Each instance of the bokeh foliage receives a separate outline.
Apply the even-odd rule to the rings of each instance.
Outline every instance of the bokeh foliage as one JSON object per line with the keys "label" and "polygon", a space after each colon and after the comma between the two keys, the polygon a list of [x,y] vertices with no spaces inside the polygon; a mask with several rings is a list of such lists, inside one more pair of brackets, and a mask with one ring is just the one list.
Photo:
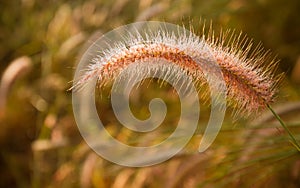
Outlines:
{"label": "bokeh foliage", "polygon": [[[0,72],[2,76],[12,60],[25,55],[31,59],[30,71],[17,79],[9,88],[5,106],[1,110],[6,113],[0,117],[0,143],[1,147],[0,158],[0,187],[115,187],[182,187],[250,186],[261,187],[300,187],[300,162],[299,154],[289,142],[286,135],[268,113],[262,112],[261,120],[252,119],[233,123],[229,115],[222,130],[213,146],[204,155],[196,153],[199,137],[195,136],[185,151],[175,158],[162,164],[147,168],[124,168],[110,163],[102,159],[90,150],[79,135],[72,111],[70,87],[74,69],[85,46],[104,33],[118,26],[140,20],[156,20],[195,26],[195,31],[200,28],[199,19],[212,20],[217,32],[220,28],[242,30],[257,43],[261,41],[265,47],[278,55],[280,70],[286,72],[286,78],[280,89],[278,99],[275,106],[296,135],[300,139],[299,103],[300,99],[299,74],[291,78],[291,72],[300,72],[296,66],[300,53],[300,23],[299,16],[300,0],[257,0],[253,1],[241,0],[140,0],[116,0],[58,1],[14,0],[4,1],[0,1]],[[112,110],[109,104],[108,91],[102,91],[104,96],[99,102],[102,112],[102,118],[110,132],[118,139],[129,142],[140,142],[139,138],[124,130],[114,119]],[[148,87],[142,88],[139,101],[133,101],[136,106],[133,110],[138,117],[146,118],[148,112],[138,108],[147,109],[148,99],[154,93],[159,93],[167,102],[171,109],[178,109],[178,102],[175,96],[153,85],[151,91],[143,93]],[[173,111],[164,125],[165,129],[157,133],[158,140],[164,138],[172,129],[178,113]],[[203,129],[210,111],[204,109],[201,114],[199,133]]]}

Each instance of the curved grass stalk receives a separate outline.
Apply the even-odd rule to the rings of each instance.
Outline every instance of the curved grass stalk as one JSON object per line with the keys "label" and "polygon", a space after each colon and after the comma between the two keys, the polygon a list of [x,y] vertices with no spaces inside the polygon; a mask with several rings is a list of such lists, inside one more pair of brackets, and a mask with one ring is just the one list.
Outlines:
{"label": "curved grass stalk", "polygon": [[289,135],[291,139],[291,142],[300,153],[300,146],[299,144],[291,132],[288,128],[286,124],[284,122],[280,117],[273,109],[268,103],[267,106],[274,116],[279,122],[280,124],[285,130]]}

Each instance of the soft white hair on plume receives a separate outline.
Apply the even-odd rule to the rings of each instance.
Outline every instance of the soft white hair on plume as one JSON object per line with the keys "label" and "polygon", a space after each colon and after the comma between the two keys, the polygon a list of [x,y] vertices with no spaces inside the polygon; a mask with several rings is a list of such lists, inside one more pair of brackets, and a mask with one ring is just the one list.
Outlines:
{"label": "soft white hair on plume", "polygon": [[[228,104],[232,106],[237,112],[246,115],[257,111],[273,101],[279,77],[273,76],[276,65],[275,61],[271,57],[269,52],[264,52],[260,43],[256,48],[252,48],[252,41],[241,33],[237,35],[234,31],[229,31],[221,32],[217,39],[211,31],[206,38],[204,34],[200,37],[191,32],[180,35],[175,35],[174,32],[167,32],[163,30],[157,32],[142,33],[129,34],[123,37],[123,41],[113,44],[111,48],[102,51],[94,58],[81,78],[74,86],[76,88],[84,86],[90,80],[96,78],[101,86],[107,80],[113,79],[122,70],[130,64],[137,62],[151,62],[155,65],[158,59],[163,59],[168,61],[169,69],[164,66],[149,66],[149,70],[144,69],[137,71],[141,74],[146,71],[164,68],[165,69],[157,71],[163,74],[172,71],[172,65],[178,65],[185,71],[194,78],[197,84],[201,86],[205,85],[205,77],[204,72],[208,73],[214,71],[212,67],[208,65],[208,62],[215,62],[219,67],[221,71],[227,87],[227,92]],[[269,66],[265,67],[261,65],[267,62]]]}

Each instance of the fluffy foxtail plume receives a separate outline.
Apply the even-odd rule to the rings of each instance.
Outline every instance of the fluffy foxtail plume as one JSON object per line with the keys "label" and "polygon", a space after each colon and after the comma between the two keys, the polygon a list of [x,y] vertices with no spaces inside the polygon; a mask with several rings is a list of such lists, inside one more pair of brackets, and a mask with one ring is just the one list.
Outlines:
{"label": "fluffy foxtail plume", "polygon": [[[210,59],[212,56],[220,68],[227,86],[227,94],[228,102],[236,111],[245,115],[255,112],[260,109],[273,102],[275,93],[276,83],[278,83],[278,78],[273,76],[274,69],[277,65],[270,57],[269,53],[264,51],[260,44],[256,48],[252,48],[252,43],[245,37],[241,34],[237,35],[233,32],[221,32],[220,36],[216,38],[211,31],[206,38],[203,32],[201,37],[194,35],[190,35],[176,36],[162,31],[155,33],[147,33],[145,38],[140,33],[134,37],[126,38],[126,44],[121,42],[113,46],[115,46],[94,58],[88,68],[79,81],[75,83],[75,87],[83,86],[91,79],[96,78],[100,84],[107,79],[113,79],[122,70],[127,66],[138,61],[141,62],[148,62],[152,59],[164,59],[171,63],[169,67],[172,67],[172,63],[178,65],[198,82],[206,81],[202,69],[207,69],[192,59]],[[262,65],[268,65],[267,67]]]}

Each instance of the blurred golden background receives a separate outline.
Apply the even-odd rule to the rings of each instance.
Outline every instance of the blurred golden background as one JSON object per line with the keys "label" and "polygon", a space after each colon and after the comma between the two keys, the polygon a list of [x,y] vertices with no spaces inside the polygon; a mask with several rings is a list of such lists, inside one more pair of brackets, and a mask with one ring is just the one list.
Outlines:
{"label": "blurred golden background", "polygon": [[[1,75],[0,96],[0,143],[1,147],[0,158],[0,187],[176,187],[300,187],[300,159],[299,154],[288,140],[288,136],[280,129],[269,113],[263,111],[260,119],[253,118],[247,121],[239,121],[233,124],[231,117],[227,118],[215,144],[204,154],[198,154],[195,149],[199,141],[197,137],[193,139],[184,153],[164,163],[152,167],[142,168],[126,168],[107,162],[90,150],[79,134],[72,112],[71,92],[67,90],[72,86],[73,74],[85,44],[89,44],[96,38],[116,27],[137,21],[156,20],[189,26],[190,21],[196,30],[200,29],[197,24],[201,18],[212,22],[217,31],[221,28],[242,31],[257,44],[262,41],[264,47],[271,50],[280,60],[280,70],[286,73],[284,81],[279,90],[278,98],[274,105],[277,111],[290,127],[296,138],[300,139],[300,14],[300,0],[294,0],[208,0],[95,0],[66,0],[62,1],[54,0],[45,1],[27,0],[2,0],[0,4],[0,71]],[[100,102],[104,110],[103,121],[109,123],[108,128],[123,140],[132,139],[125,130],[117,129],[117,124],[112,119],[113,114],[107,98]],[[178,108],[175,100],[165,97],[173,108]],[[201,116],[207,119],[209,111],[203,111]],[[172,119],[178,115],[174,112],[169,121],[172,125]],[[163,95],[164,91],[157,89]],[[146,95],[144,102],[148,100]]]}

